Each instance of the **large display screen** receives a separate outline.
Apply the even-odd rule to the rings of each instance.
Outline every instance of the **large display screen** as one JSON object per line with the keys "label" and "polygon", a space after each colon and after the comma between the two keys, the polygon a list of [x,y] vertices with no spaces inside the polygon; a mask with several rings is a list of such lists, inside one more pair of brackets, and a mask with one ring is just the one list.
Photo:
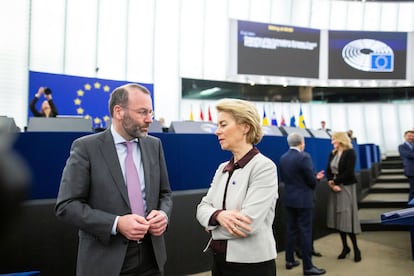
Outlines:
{"label": "large display screen", "polygon": [[399,32],[378,32],[356,31],[328,31],[329,41],[329,63],[328,75],[329,79],[406,79],[406,60],[407,38],[407,33]]}
{"label": "large display screen", "polygon": [[244,21],[237,21],[237,29],[238,33],[237,46],[237,74],[244,74],[299,77],[315,78],[319,78],[319,60],[320,38],[320,30],[280,25],[252,22]]}

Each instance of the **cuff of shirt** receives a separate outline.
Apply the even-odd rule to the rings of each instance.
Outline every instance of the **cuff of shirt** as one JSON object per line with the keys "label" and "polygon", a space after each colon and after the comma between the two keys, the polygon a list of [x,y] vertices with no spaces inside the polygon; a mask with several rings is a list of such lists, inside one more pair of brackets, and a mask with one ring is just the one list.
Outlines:
{"label": "cuff of shirt", "polygon": [[114,221],[111,233],[112,235],[116,235],[117,233],[117,225],[119,218],[119,216],[116,216],[115,221]]}
{"label": "cuff of shirt", "polygon": [[159,212],[163,213],[165,216],[167,220],[167,225],[169,221],[169,219],[167,215],[163,210],[159,210]]}

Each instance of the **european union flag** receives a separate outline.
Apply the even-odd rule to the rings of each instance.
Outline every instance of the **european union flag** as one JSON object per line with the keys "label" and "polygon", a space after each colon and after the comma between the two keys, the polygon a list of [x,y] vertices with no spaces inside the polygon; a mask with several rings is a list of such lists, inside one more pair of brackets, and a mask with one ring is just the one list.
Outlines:
{"label": "european union flag", "polygon": [[[82,77],[67,75],[29,71],[29,103],[37,92],[39,87],[49,87],[52,91],[53,100],[57,108],[59,115],[72,116],[79,116],[92,119],[94,127],[106,127],[106,122],[110,121],[110,116],[108,104],[110,94],[116,87],[132,82],[124,81],[119,81],[104,79]],[[147,88],[150,92],[153,100],[153,84],[138,83]],[[33,115],[29,110],[29,117]]]}

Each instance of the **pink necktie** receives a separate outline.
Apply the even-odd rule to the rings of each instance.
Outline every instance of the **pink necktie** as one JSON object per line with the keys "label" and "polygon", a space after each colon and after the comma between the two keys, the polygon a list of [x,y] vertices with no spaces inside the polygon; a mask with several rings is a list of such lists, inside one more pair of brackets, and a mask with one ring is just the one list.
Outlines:
{"label": "pink necktie", "polygon": [[133,160],[133,153],[132,153],[134,141],[125,142],[127,149],[127,154],[126,158],[125,163],[126,182],[131,209],[133,214],[137,214],[141,216],[145,216],[143,200],[141,191],[141,187],[138,175],[137,169]]}

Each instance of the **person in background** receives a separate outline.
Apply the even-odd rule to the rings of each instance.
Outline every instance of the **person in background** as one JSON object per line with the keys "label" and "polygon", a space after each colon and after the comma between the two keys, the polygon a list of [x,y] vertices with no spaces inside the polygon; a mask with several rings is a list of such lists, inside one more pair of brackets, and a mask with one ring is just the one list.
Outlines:
{"label": "person in background", "polygon": [[[59,114],[58,113],[57,109],[53,101],[52,96],[52,92],[50,88],[46,87],[40,87],[31,102],[29,106],[32,113],[35,117],[55,117]],[[45,98],[47,99],[43,101],[41,106],[41,110],[39,112],[36,108],[36,105],[43,94]]]}
{"label": "person in background", "polygon": [[321,126],[319,129],[320,130],[326,130],[326,121],[323,120],[320,122]]}
{"label": "person in background", "polygon": [[158,119],[162,127],[166,127],[166,122],[164,118],[165,117],[159,117]]}
{"label": "person in background", "polygon": [[77,138],[73,143],[62,176],[56,203],[56,217],[80,229],[77,264],[77,276],[102,275],[163,275],[163,269],[167,258],[164,237],[172,210],[172,197],[161,139],[148,135],[148,129],[153,117],[151,93],[143,86],[136,84],[127,84],[117,88],[110,94],[109,109],[112,119],[111,127],[102,132]]}
{"label": "person in background", "polygon": [[159,117],[158,120],[160,123],[162,127],[163,132],[168,132],[169,128],[167,125],[164,117]]}
{"label": "person in background", "polygon": [[326,127],[326,121],[323,120],[320,122],[321,126],[319,129],[319,130],[330,131],[331,131],[331,129]]}
{"label": "person in background", "polygon": [[322,120],[320,123],[321,127],[317,130],[321,130],[327,132],[330,136],[332,131],[331,129],[326,127],[326,121]]}
{"label": "person in background", "polygon": [[403,160],[404,174],[407,178],[409,183],[409,192],[408,201],[411,201],[414,197],[414,130],[407,130],[404,134],[404,139],[405,139],[404,143],[400,144],[398,148],[400,157]]}
{"label": "person in background", "polygon": [[272,228],[278,196],[278,185],[277,168],[274,162],[260,152],[255,145],[261,141],[263,134],[260,117],[255,106],[247,101],[235,99],[221,99],[216,106],[218,113],[216,134],[222,149],[232,152],[232,158],[227,162],[220,164],[214,175],[210,188],[197,207],[196,216],[200,224],[211,234],[211,238],[206,248],[210,248],[213,254],[212,276],[230,276],[249,276],[253,275],[270,276],[276,275],[276,243]]}
{"label": "person in background", "polygon": [[326,273],[326,270],[318,268],[313,265],[312,258],[313,245],[312,244],[312,227],[314,200],[314,191],[318,181],[324,177],[324,171],[319,172],[315,175],[312,160],[308,153],[304,152],[305,146],[305,142],[304,137],[297,133],[292,133],[287,136],[287,141],[290,148],[287,152],[283,154],[280,160],[280,170],[281,178],[285,185],[284,196],[284,203],[287,216],[286,229],[286,248],[285,246],[286,269],[291,269],[300,265],[299,261],[294,259],[294,251],[298,229],[301,247],[301,255],[303,262],[303,269],[304,275],[321,275]]}
{"label": "person in background", "polygon": [[353,131],[354,130],[349,129],[347,132],[348,135],[351,140],[351,142],[355,142],[355,143],[357,142],[357,138],[355,136],[354,138]]}
{"label": "person in background", "polygon": [[347,234],[350,238],[353,246],[354,254],[354,261],[357,262],[361,261],[361,253],[358,247],[356,235],[361,232],[361,227],[358,215],[358,211],[356,189],[356,179],[354,171],[356,162],[356,154],[353,148],[350,138],[346,132],[334,132],[332,135],[332,141],[333,149],[329,155],[326,173],[328,184],[331,189],[329,196],[327,210],[327,227],[338,230],[342,243],[342,251],[337,259],[344,259],[350,253],[350,249],[347,243]]}

